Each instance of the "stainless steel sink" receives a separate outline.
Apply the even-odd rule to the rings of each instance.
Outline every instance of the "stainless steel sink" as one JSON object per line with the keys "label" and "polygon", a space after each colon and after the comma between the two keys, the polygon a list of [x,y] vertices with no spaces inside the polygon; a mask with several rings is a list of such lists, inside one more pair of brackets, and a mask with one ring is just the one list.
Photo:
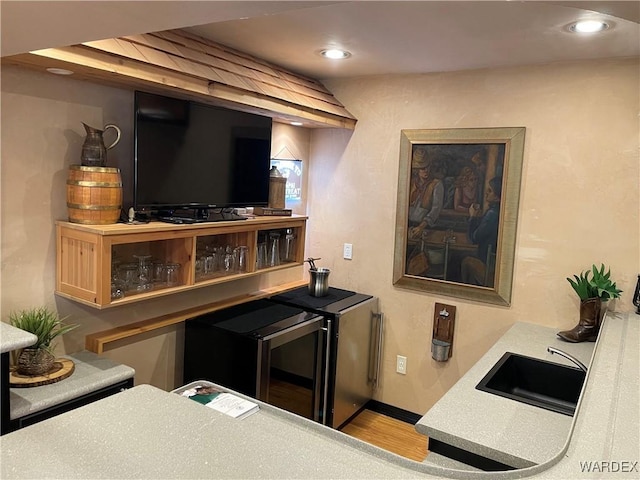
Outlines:
{"label": "stainless steel sink", "polygon": [[574,415],[578,399],[586,376],[585,372],[579,369],[562,365],[509,352],[506,352],[475,388],[476,389],[570,416]]}

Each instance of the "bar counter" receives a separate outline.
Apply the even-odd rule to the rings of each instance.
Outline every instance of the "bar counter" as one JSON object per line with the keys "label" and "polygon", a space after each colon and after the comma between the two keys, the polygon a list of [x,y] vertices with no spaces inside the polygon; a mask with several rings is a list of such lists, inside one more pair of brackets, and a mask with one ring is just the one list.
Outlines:
{"label": "bar counter", "polygon": [[[334,430],[260,402],[260,411],[240,421],[221,414],[187,398],[146,385],[141,385],[124,392],[4,436],[1,445],[1,479],[46,478],[202,478],[283,479],[348,478],[387,479],[435,478],[508,479],[529,477],[551,479],[586,478],[585,461],[599,470],[594,478],[638,478],[638,375],[640,334],[638,318],[632,314],[612,314],[604,324],[590,366],[587,380],[566,440],[555,456],[547,462],[526,468],[502,472],[487,472],[447,468],[428,462],[418,463],[372,446]],[[618,471],[611,471],[612,462],[618,462]],[[607,464],[610,471],[601,470]]]}

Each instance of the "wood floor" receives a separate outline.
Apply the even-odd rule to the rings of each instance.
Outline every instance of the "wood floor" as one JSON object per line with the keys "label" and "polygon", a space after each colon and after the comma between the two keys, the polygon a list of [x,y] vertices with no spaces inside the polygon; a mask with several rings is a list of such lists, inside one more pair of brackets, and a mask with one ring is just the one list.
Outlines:
{"label": "wood floor", "polygon": [[269,403],[283,409],[308,418],[312,418],[312,408],[311,404],[312,396],[312,391],[298,385],[294,385],[284,381],[271,377],[269,387]]}
{"label": "wood floor", "polygon": [[413,425],[369,410],[364,410],[341,429],[342,432],[361,440],[415,461],[422,462],[427,456],[427,437],[416,432]]}
{"label": "wood floor", "polygon": [[[413,425],[370,410],[363,410],[340,430],[346,434],[378,447],[410,459],[420,462],[424,460],[427,454],[427,437],[416,432]],[[310,411],[311,391],[307,389],[278,380],[272,378],[269,389],[269,402],[279,407],[306,417],[310,417]]]}

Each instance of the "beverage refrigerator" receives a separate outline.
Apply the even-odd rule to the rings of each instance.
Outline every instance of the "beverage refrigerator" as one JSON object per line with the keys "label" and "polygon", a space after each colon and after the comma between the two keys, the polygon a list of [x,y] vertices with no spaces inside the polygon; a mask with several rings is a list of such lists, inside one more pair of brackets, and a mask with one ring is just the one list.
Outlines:
{"label": "beverage refrigerator", "polygon": [[333,428],[339,428],[366,405],[378,384],[381,358],[383,322],[376,297],[331,287],[325,297],[312,297],[304,287],[268,299],[255,301],[197,317],[186,321],[185,337],[184,382],[208,380],[312,419]]}

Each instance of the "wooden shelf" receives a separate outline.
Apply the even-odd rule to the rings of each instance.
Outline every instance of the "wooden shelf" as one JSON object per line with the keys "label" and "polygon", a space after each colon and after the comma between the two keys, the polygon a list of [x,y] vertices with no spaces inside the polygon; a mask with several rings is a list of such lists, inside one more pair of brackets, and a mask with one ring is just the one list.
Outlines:
{"label": "wooden shelf", "polygon": [[[228,282],[277,270],[301,266],[304,260],[304,244],[307,217],[303,216],[285,217],[257,217],[244,220],[182,225],[175,225],[158,222],[136,225],[121,224],[103,225],[86,225],[60,221],[56,222],[57,247],[56,294],[99,309],[133,303],[189,290]],[[117,258],[128,263],[134,260],[134,255],[149,255],[163,263],[179,263],[180,267],[177,285],[140,292],[129,292],[124,298],[111,299],[112,266]],[[201,277],[196,260],[204,255],[202,249],[211,244],[244,245],[248,247],[246,271],[211,277]],[[256,265],[258,241],[269,232],[284,232],[291,228],[297,238],[293,261],[273,267],[257,269]]]}
{"label": "wooden shelf", "polygon": [[116,328],[94,333],[86,336],[85,341],[85,348],[90,351],[99,354],[103,353],[107,344],[143,333],[173,325],[194,317],[240,304],[276,295],[306,285],[306,281],[301,280],[235,297],[169,314]]}

